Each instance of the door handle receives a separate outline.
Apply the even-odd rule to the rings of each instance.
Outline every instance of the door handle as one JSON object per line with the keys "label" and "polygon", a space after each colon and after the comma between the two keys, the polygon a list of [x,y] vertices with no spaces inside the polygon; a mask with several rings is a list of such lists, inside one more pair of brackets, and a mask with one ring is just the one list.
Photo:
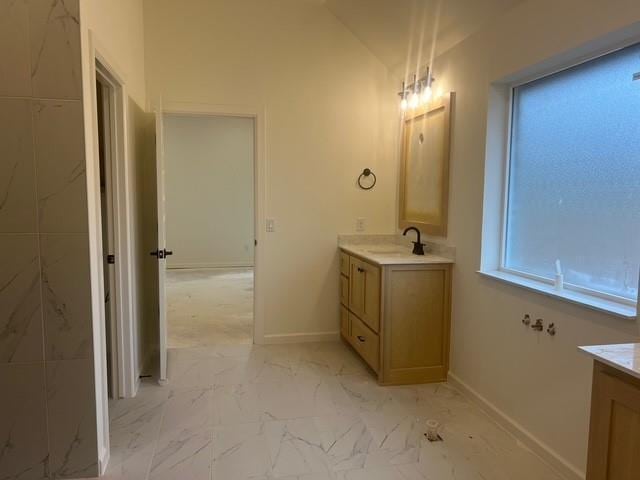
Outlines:
{"label": "door handle", "polygon": [[364,336],[360,335],[358,335],[357,338],[360,342],[365,342],[366,338]]}
{"label": "door handle", "polygon": [[163,259],[167,257],[168,256],[173,255],[173,251],[164,249],[161,249],[150,252],[150,256],[155,256],[159,259]]}

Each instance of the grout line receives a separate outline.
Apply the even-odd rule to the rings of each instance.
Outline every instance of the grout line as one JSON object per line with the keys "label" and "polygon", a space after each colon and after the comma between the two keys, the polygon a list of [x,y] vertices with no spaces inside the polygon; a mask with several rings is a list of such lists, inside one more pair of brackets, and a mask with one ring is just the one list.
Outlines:
{"label": "grout line", "polygon": [[35,361],[25,361],[15,362],[11,361],[7,362],[0,362],[0,365],[5,366],[30,366],[43,364],[46,362],[43,360],[39,360]]}
{"label": "grout line", "polygon": [[48,235],[52,236],[59,235],[78,235],[76,236],[84,235],[88,235],[88,232],[49,232],[45,231],[37,232],[1,232],[0,230],[0,235],[13,235],[17,236],[22,235]]}
{"label": "grout line", "polygon": [[41,333],[41,342],[43,365],[43,387],[45,395],[45,425],[47,437],[47,472],[51,477],[51,424],[49,416],[49,398],[48,371],[49,363],[47,357],[47,326],[45,320],[45,302],[43,290],[43,271],[42,250],[40,230],[40,210],[37,159],[36,132],[34,113],[34,103],[32,98],[29,104],[29,111],[31,124],[32,144],[32,165],[34,177],[35,212],[36,220],[36,241],[38,261],[38,266],[40,309]]}
{"label": "grout line", "polygon": [[47,448],[46,472],[48,477],[51,478],[51,430],[49,412],[48,379],[48,371],[45,314],[44,315],[45,308],[43,290],[42,257],[42,253],[40,231],[40,212],[38,178],[37,157],[37,147],[36,128],[34,110],[34,100],[33,95],[34,91],[32,70],[33,60],[32,49],[31,6],[27,5],[27,36],[29,43],[29,70],[30,96],[25,98],[28,100],[29,117],[31,126],[32,162],[35,203],[35,212],[36,222],[35,226],[36,234],[36,244],[38,260],[38,268],[40,308],[41,336],[41,347],[43,371],[42,386],[44,393],[45,425]]}
{"label": "grout line", "polygon": [[69,99],[61,98],[38,97],[32,96],[24,96],[4,95],[0,95],[0,100],[29,100],[37,102],[37,101],[52,102],[78,102],[82,103],[83,99],[81,98],[67,98]]}
{"label": "grout line", "polygon": [[164,402],[162,406],[162,411],[160,420],[158,428],[156,433],[154,437],[154,443],[152,455],[150,457],[149,462],[145,476],[143,480],[148,480],[150,476],[153,464],[155,458],[162,429],[164,422],[167,406],[169,398],[169,394],[171,390],[170,389]]}

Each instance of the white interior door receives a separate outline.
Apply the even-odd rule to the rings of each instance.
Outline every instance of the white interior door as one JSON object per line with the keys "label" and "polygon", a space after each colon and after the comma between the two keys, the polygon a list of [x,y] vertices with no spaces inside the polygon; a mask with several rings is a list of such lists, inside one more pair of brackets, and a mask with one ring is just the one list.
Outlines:
{"label": "white interior door", "polygon": [[158,263],[158,290],[159,338],[160,370],[160,382],[163,383],[167,382],[167,329],[166,306],[166,291],[165,287],[166,269],[166,257],[173,253],[166,248],[166,219],[165,196],[165,172],[164,149],[164,135],[162,105],[159,101],[156,110],[156,144],[157,198],[157,234],[158,241],[157,250],[151,253],[157,257]]}

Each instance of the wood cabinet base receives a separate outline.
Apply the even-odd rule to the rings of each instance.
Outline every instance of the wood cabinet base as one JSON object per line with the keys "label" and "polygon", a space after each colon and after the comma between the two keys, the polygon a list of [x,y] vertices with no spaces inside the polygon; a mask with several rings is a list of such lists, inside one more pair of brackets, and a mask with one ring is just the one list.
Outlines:
{"label": "wood cabinet base", "polygon": [[636,480],[640,478],[640,380],[597,361],[594,366],[587,472],[586,480]]}
{"label": "wood cabinet base", "polygon": [[450,315],[451,291],[451,264],[390,265],[378,266],[352,255],[347,260],[341,251],[341,266],[349,264],[349,270],[345,276],[345,268],[341,268],[341,334],[377,375],[380,384],[391,385],[446,382],[449,364]]}

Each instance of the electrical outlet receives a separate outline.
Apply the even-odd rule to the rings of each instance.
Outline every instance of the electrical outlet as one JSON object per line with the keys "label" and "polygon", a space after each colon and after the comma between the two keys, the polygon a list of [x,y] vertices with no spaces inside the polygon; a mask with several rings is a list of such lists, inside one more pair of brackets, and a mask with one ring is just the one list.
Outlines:
{"label": "electrical outlet", "polygon": [[275,220],[273,219],[267,219],[266,222],[266,232],[271,233],[275,232]]}
{"label": "electrical outlet", "polygon": [[364,232],[366,228],[366,223],[365,218],[361,217],[358,217],[356,221],[356,231],[359,232]]}

